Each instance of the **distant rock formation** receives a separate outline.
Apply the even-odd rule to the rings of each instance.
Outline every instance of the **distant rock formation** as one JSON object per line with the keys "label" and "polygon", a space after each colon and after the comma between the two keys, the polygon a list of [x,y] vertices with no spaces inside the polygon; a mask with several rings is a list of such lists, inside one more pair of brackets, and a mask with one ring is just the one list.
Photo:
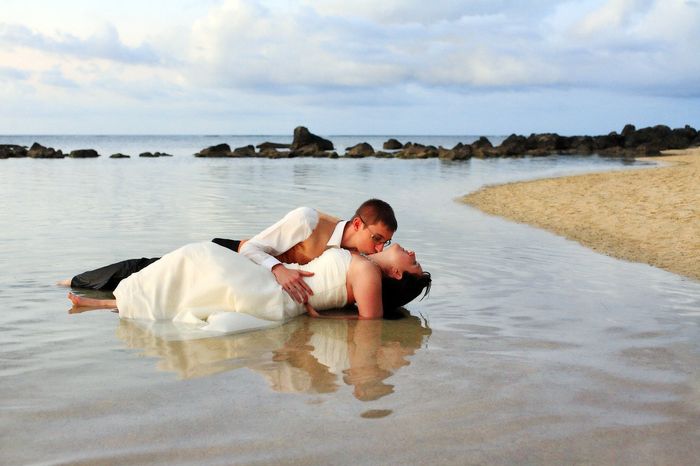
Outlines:
{"label": "distant rock formation", "polygon": [[392,138],[389,139],[383,143],[383,147],[381,147],[385,150],[396,150],[401,149],[403,148],[403,144],[396,139]]}
{"label": "distant rock formation", "polygon": [[294,129],[293,141],[290,147],[290,156],[300,156],[327,157],[331,155],[325,151],[334,151],[333,142],[311,133],[306,127],[300,126]]}
{"label": "distant rock formation", "polygon": [[65,156],[61,150],[56,150],[53,148],[48,148],[41,145],[35,142],[30,148],[27,153],[27,156],[31,158],[48,158],[52,159],[59,158],[64,158]]}
{"label": "distant rock formation", "polygon": [[115,159],[120,159],[131,158],[130,155],[126,155],[121,153],[116,153],[111,155],[110,154],[110,158]]}
{"label": "distant rock formation", "polygon": [[0,144],[0,159],[15,158],[20,158],[27,157],[27,147],[23,146],[11,144]]}
{"label": "distant rock formation", "polygon": [[[562,136],[555,133],[533,133],[528,136],[512,134],[505,138],[499,146],[494,146],[487,137],[482,136],[470,144],[458,143],[451,149],[409,142],[403,144],[393,137],[384,142],[382,151],[377,151],[366,141],[347,148],[344,156],[350,158],[361,158],[365,157],[419,159],[439,158],[443,160],[467,160],[473,157],[479,158],[563,155],[582,155],[595,154],[620,157],[655,156],[668,149],[682,149],[700,145],[700,133],[688,124],[682,128],[672,129],[664,124],[638,129],[633,124],[626,124],[619,134],[614,131],[604,135],[586,135]],[[193,155],[197,157],[225,157],[232,158],[253,157],[278,158],[303,157],[317,157],[338,158],[332,142],[312,133],[306,127],[298,126],[294,131],[292,144],[269,142],[264,142],[256,146],[248,145],[231,149],[229,145],[224,143],[205,148]],[[28,149],[24,146],[13,144],[0,144],[0,159],[27,157],[34,158],[62,158],[66,156],[61,150],[43,146],[36,142]],[[72,158],[92,158],[101,156],[95,149],[72,150],[67,156]],[[142,152],[138,157],[172,157],[172,154],[157,152]],[[109,158],[129,158],[130,156],[118,153]]]}
{"label": "distant rock formation", "polygon": [[264,142],[256,146],[261,152],[266,149],[272,148],[273,149],[287,149],[291,148],[291,144],[280,143],[268,142]]}
{"label": "distant rock formation", "polygon": [[230,145],[224,143],[202,149],[200,152],[193,154],[197,157],[229,157],[231,153]]}
{"label": "distant rock formation", "polygon": [[157,152],[152,153],[150,152],[144,152],[139,154],[139,157],[151,158],[164,157],[170,157],[174,156],[172,154]]}
{"label": "distant rock formation", "polygon": [[373,156],[375,152],[373,148],[369,143],[363,142],[351,147],[346,148],[345,157],[358,158]]}
{"label": "distant rock formation", "polygon": [[255,147],[251,145],[235,148],[231,153],[230,157],[252,157],[256,156]]}
{"label": "distant rock formation", "polygon": [[438,157],[439,153],[437,148],[431,145],[423,145],[423,144],[407,142],[399,152],[395,153],[395,157],[407,159],[422,159]]}
{"label": "distant rock formation", "polygon": [[74,150],[69,153],[69,157],[74,158],[92,158],[99,157],[100,155],[96,150],[92,149],[82,149],[78,150]]}

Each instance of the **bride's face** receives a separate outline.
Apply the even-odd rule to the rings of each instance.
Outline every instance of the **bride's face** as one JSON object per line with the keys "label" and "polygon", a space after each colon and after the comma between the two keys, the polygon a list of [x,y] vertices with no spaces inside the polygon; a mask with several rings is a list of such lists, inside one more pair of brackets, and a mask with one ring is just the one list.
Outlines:
{"label": "bride's face", "polygon": [[397,243],[393,243],[386,251],[389,255],[392,265],[396,270],[400,276],[404,273],[409,273],[413,275],[419,275],[423,273],[421,265],[417,262],[415,252],[406,249]]}

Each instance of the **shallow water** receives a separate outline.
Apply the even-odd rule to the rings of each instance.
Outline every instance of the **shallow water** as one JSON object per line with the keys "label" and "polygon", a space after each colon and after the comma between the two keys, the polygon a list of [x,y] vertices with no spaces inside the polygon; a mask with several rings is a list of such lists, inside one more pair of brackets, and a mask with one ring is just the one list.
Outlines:
{"label": "shallow water", "polygon": [[[437,160],[195,159],[190,152],[221,141],[165,137],[153,148],[132,139],[109,138],[105,151],[170,151],[174,158],[114,160],[0,160],[0,392],[0,463],[174,464],[479,463],[693,463],[700,450],[700,283],[649,266],[612,259],[543,231],[488,216],[454,199],[485,184],[625,167],[619,160],[590,157],[561,157],[445,162]],[[248,237],[300,204],[348,217],[359,203],[373,195],[391,202],[400,221],[395,240],[414,249],[435,280],[430,297],[407,306],[413,317],[399,321],[351,323],[300,318],[271,330],[216,338],[180,341],[168,338],[177,328],[122,321],[106,310],[70,315],[65,290],[52,284],[84,269],[131,257],[160,255],[185,243],[216,237]],[[64,136],[55,148],[97,147],[97,143]],[[273,138],[255,137],[252,143]]]}

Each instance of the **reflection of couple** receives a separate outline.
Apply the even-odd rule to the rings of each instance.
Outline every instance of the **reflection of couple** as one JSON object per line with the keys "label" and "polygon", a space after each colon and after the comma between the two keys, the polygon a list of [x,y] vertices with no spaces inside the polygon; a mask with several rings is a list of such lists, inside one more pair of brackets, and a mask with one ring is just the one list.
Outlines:
{"label": "reflection of couple", "polygon": [[144,355],[157,358],[157,367],[161,370],[175,373],[184,379],[206,376],[242,368],[246,368],[262,376],[274,391],[293,393],[327,393],[337,391],[344,383],[352,387],[353,395],[360,400],[373,400],[394,392],[394,385],[386,382],[399,369],[410,364],[410,357],[418,351],[431,333],[431,329],[417,317],[404,313],[406,317],[397,321],[375,320],[344,321],[319,319],[298,319],[274,328],[238,335],[234,338],[212,338],[180,340],[171,341],[163,338],[172,323],[161,324],[127,319],[121,321],[116,333],[127,347],[141,351]]}
{"label": "reflection of couple", "polygon": [[[416,262],[415,254],[397,245],[384,249],[398,226],[393,211],[387,203],[372,198],[360,206],[351,220],[345,222],[309,208],[299,208],[292,211],[281,220],[248,241],[221,240],[187,245],[160,258],[125,261],[78,275],[70,281],[72,287],[114,290],[115,300],[95,299],[69,295],[75,307],[86,306],[118,308],[121,317],[211,323],[225,313],[237,312],[269,321],[281,321],[306,312],[315,317],[321,317],[316,311],[343,307],[355,303],[361,319],[381,318],[386,310],[392,310],[409,302],[430,286],[430,275]],[[364,257],[358,253],[372,254]]]}

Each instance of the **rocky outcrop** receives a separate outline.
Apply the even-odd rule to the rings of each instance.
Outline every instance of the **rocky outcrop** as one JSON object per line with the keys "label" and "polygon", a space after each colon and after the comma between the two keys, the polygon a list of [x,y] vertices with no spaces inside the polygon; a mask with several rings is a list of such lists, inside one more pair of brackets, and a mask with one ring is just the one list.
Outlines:
{"label": "rocky outcrop", "polygon": [[375,153],[374,149],[369,143],[363,142],[351,147],[346,148],[345,156],[353,158],[360,158],[373,156]]}
{"label": "rocky outcrop", "polygon": [[494,147],[488,138],[481,136],[479,139],[471,144],[472,150],[472,156],[478,158],[482,158],[495,157],[499,155],[498,152]]}
{"label": "rocky outcrop", "polygon": [[314,143],[315,144],[308,144],[295,149],[290,150],[290,157],[329,157],[331,153],[325,150],[320,146]]}
{"label": "rocky outcrop", "polygon": [[392,138],[390,138],[390,139],[384,142],[382,148],[385,150],[398,150],[403,148],[403,144],[396,139]]}
{"label": "rocky outcrop", "polygon": [[0,144],[0,159],[15,158],[20,158],[27,157],[27,147],[23,146],[11,144]]}
{"label": "rocky outcrop", "polygon": [[437,148],[431,145],[425,145],[418,143],[407,142],[404,146],[403,149],[395,154],[396,158],[411,159],[421,159],[434,158],[440,156]]}
{"label": "rocky outcrop", "polygon": [[512,134],[503,141],[499,147],[499,154],[503,156],[513,156],[522,155],[526,153],[528,149],[527,138],[521,135]]}
{"label": "rocky outcrop", "polygon": [[331,141],[311,133],[306,127],[300,126],[294,129],[294,133],[292,145],[290,147],[290,155],[301,157],[307,156],[322,157],[326,157],[331,155],[325,151],[333,151],[334,147]]}
{"label": "rocky outcrop", "polygon": [[471,145],[466,145],[462,143],[459,143],[451,149],[446,149],[440,146],[438,149],[438,158],[445,160],[466,160],[471,158],[473,151]]}
{"label": "rocky outcrop", "polygon": [[41,145],[35,142],[30,148],[27,153],[27,156],[31,158],[48,158],[52,159],[59,158],[64,158],[65,156],[61,150],[56,150],[53,148],[48,148]]}
{"label": "rocky outcrop", "polygon": [[151,158],[164,157],[172,157],[172,154],[170,154],[158,152],[150,153],[152,152],[144,152],[139,154],[139,157]]}
{"label": "rocky outcrop", "polygon": [[291,148],[291,144],[278,143],[270,142],[264,142],[262,143],[257,145],[256,148],[260,150],[261,152],[267,149],[287,149]]}
{"label": "rocky outcrop", "polygon": [[260,150],[259,156],[269,158],[275,159],[282,158],[290,158],[290,151],[279,151],[273,147],[267,147]]}
{"label": "rocky outcrop", "polygon": [[224,143],[202,149],[200,152],[194,154],[195,157],[229,157],[231,153],[230,145]]}
{"label": "rocky outcrop", "polygon": [[230,154],[231,157],[252,157],[256,156],[255,147],[251,145],[239,147],[234,149]]}
{"label": "rocky outcrop", "polygon": [[532,134],[526,138],[520,135],[513,134],[509,136],[497,147],[493,148],[482,138],[471,145],[475,157],[539,156],[546,156],[554,154],[569,154],[584,155],[596,153],[601,155],[623,157],[648,156],[658,155],[662,150],[671,149],[681,149],[700,144],[700,137],[695,129],[687,125],[683,128],[672,129],[664,125],[638,129],[634,125],[628,124],[623,129],[621,133],[612,132],[606,135],[590,136],[561,136],[555,133]]}
{"label": "rocky outcrop", "polygon": [[130,158],[130,155],[126,155],[121,153],[116,153],[111,155],[110,154],[110,158],[115,159],[123,159]]}
{"label": "rocky outcrop", "polygon": [[82,149],[78,150],[74,150],[69,153],[69,157],[74,158],[92,158],[99,157],[100,155],[96,150],[90,149]]}

